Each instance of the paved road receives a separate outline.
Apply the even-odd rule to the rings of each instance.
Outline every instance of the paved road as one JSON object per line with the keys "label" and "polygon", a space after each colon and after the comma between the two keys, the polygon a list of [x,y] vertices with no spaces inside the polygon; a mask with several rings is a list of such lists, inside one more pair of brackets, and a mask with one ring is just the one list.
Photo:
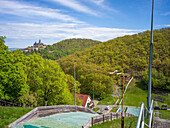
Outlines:
{"label": "paved road", "polygon": [[[100,109],[98,112],[105,114],[109,113],[113,106],[114,107],[118,107],[118,105],[97,105],[94,107],[99,107]],[[105,110],[106,106],[109,106],[109,110]]]}
{"label": "paved road", "polygon": [[[98,112],[105,114],[109,113],[112,108],[113,107],[117,107],[114,105],[97,105],[94,107],[99,107],[100,109]],[[109,110],[105,110],[106,106],[109,106]]]}

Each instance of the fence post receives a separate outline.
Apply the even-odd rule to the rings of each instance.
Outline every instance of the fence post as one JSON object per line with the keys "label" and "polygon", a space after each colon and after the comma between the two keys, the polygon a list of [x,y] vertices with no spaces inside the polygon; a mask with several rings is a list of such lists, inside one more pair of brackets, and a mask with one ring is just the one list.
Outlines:
{"label": "fence post", "polygon": [[112,112],[111,114],[111,122],[112,120]]}
{"label": "fence post", "polygon": [[116,120],[118,117],[118,113],[116,113]]}
{"label": "fence post", "polygon": [[91,124],[93,127],[93,117],[91,118],[92,122],[91,120]]}
{"label": "fence post", "polygon": [[103,116],[103,123],[104,121],[104,114]]}

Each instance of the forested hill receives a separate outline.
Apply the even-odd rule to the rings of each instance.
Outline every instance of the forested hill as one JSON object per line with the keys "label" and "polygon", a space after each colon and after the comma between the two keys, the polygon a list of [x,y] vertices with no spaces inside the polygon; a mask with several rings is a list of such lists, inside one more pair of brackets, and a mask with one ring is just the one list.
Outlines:
{"label": "forested hill", "polygon": [[33,51],[30,53],[25,53],[23,54],[29,55],[35,53],[33,52],[37,53],[40,53],[43,58],[48,59],[56,60],[62,57],[75,53],[76,51],[80,51],[86,48],[89,48],[100,43],[101,43],[101,42],[89,39],[68,39],[64,40],[60,42],[56,43],[52,45],[47,45],[46,49],[43,50]]}
{"label": "forested hill", "polygon": [[[29,105],[30,106],[41,106],[46,104],[49,105],[70,104],[71,106],[74,102],[73,96],[74,92],[74,79],[71,75],[65,74],[56,61],[47,59],[43,59],[40,55],[35,54],[27,56],[24,55],[21,51],[22,50],[17,50],[13,52],[9,51],[7,46],[5,44],[5,37],[0,36],[0,99],[3,100],[12,101],[16,103],[20,103]],[[80,84],[77,80],[76,83],[76,93],[79,93],[79,88]],[[81,104],[81,100],[80,102],[79,98],[77,104]]]}
{"label": "forested hill", "polygon": [[[103,93],[109,93],[113,90],[111,89],[114,84],[116,79],[119,80],[118,76],[114,75],[113,74],[111,79],[109,72],[117,70],[120,72],[126,73],[130,75],[138,75],[143,76],[144,85],[147,85],[148,79],[148,66],[149,62],[150,40],[150,31],[146,31],[141,33],[132,35],[128,35],[123,37],[119,37],[115,39],[105,42],[83,51],[77,52],[75,54],[62,58],[57,61],[63,69],[65,73],[73,75],[73,60],[75,59],[77,60],[76,69],[77,79],[81,84],[81,93],[92,94],[92,89],[94,83],[95,86],[95,95],[99,96]],[[166,89],[170,89],[170,57],[169,59],[170,53],[170,28],[167,28],[159,30],[154,30],[153,47],[153,79],[153,87],[157,88]],[[120,80],[119,83],[120,85]]]}

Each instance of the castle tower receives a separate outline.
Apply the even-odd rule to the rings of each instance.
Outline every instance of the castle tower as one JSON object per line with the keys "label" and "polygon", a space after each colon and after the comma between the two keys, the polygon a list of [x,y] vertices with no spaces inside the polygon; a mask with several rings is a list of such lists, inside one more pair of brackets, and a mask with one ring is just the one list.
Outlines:
{"label": "castle tower", "polygon": [[39,40],[39,44],[41,44],[41,40]]}

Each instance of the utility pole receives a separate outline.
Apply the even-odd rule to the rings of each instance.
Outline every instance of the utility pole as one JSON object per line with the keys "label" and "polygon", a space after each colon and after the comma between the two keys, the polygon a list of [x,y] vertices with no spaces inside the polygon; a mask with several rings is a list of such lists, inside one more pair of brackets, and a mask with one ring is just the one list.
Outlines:
{"label": "utility pole", "polygon": [[152,57],[153,43],[153,20],[154,6],[154,0],[152,0],[152,9],[151,24],[151,35],[150,39],[151,37],[150,42],[150,53],[149,68],[149,74],[148,89],[147,106],[148,110],[150,110],[151,100],[151,85],[152,71]]}
{"label": "utility pole", "polygon": [[124,122],[123,109],[123,101],[124,93],[123,95],[124,91],[124,73],[123,75],[123,81],[122,94],[122,107],[121,120],[121,128],[124,128]]}
{"label": "utility pole", "polygon": [[76,105],[76,60],[74,60],[74,105]]}
{"label": "utility pole", "polygon": [[113,109],[113,97],[112,99],[112,111]]}
{"label": "utility pole", "polygon": [[102,112],[102,94],[101,96],[101,114]]}
{"label": "utility pole", "polygon": [[93,85],[93,106],[94,104],[94,83]]}

